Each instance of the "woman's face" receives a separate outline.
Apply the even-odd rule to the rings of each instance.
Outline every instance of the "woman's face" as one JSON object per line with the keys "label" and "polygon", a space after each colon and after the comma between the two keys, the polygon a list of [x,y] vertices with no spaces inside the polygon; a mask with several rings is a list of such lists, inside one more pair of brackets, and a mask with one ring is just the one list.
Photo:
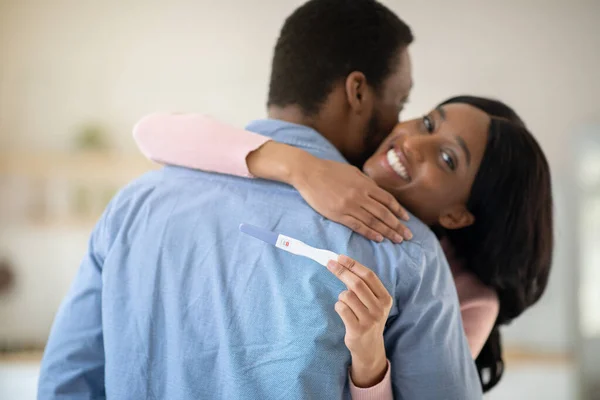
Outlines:
{"label": "woman's face", "polygon": [[486,113],[472,106],[457,103],[440,106],[422,118],[408,121],[398,124],[376,152],[366,162],[363,169],[378,185],[393,194],[401,204],[428,225],[440,224],[450,229],[459,228],[473,223],[473,217],[466,209],[466,204],[486,147],[490,118]]}

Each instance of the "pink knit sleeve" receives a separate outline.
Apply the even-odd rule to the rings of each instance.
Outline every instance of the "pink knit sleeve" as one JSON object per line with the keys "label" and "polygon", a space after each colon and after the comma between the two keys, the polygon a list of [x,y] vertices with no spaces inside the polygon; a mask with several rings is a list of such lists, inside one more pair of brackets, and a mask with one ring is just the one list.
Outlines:
{"label": "pink knit sleeve", "polygon": [[461,316],[463,321],[463,325],[466,337],[474,360],[478,356],[489,336],[494,326],[499,310],[499,303],[497,298],[494,293],[480,295],[479,298],[466,301],[461,304]]}
{"label": "pink knit sleeve", "polygon": [[472,355],[474,359],[478,356],[494,326],[499,310],[499,300],[495,291],[491,288],[485,285],[471,272],[466,269],[462,260],[456,257],[455,252],[450,243],[445,237],[440,242],[449,263],[453,276],[459,299],[462,321],[465,333]]}
{"label": "pink knit sleeve", "polygon": [[350,386],[350,391],[352,400],[393,400],[391,377],[391,366],[388,359],[387,371],[382,381],[376,385],[368,388],[360,388],[355,386],[349,374],[348,374]]}
{"label": "pink knit sleeve", "polygon": [[246,163],[246,158],[249,153],[262,145],[270,139],[264,136],[241,129],[200,114],[152,114],[142,118],[135,126],[133,130],[133,136],[141,152],[148,158],[159,163],[181,166],[208,171],[240,176],[250,176]]}

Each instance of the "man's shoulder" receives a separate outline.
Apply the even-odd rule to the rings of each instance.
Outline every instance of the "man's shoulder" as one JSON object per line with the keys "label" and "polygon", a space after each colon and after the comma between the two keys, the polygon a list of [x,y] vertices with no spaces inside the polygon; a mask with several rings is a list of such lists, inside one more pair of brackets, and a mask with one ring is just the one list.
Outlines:
{"label": "man's shoulder", "polygon": [[149,171],[130,182],[119,190],[112,200],[112,204],[120,205],[147,198],[149,194],[161,187],[161,196],[169,196],[167,195],[180,196],[187,189],[194,190],[196,186],[202,186],[207,177],[218,178],[223,177],[227,178],[229,176],[220,174],[185,168],[185,167],[172,166],[168,165],[156,170]]}
{"label": "man's shoulder", "polygon": [[409,240],[405,240],[401,245],[396,245],[389,241],[382,243],[381,250],[395,254],[405,254],[416,264],[421,264],[427,259],[439,256],[441,248],[436,236],[430,228],[419,219],[411,215],[409,220],[404,224],[411,230],[413,237]]}
{"label": "man's shoulder", "polygon": [[411,231],[413,235],[413,238],[406,242],[416,247],[423,250],[424,252],[429,253],[435,252],[437,254],[441,248],[439,241],[434,232],[427,225],[417,218],[411,215],[409,221],[405,222],[405,224]]}
{"label": "man's shoulder", "polygon": [[154,190],[162,179],[162,169],[150,171],[131,181],[119,190],[113,198],[112,202],[115,203],[127,202],[143,193]]}
{"label": "man's shoulder", "polygon": [[438,282],[445,281],[449,288],[452,280],[449,266],[437,237],[429,227],[412,215],[410,219],[406,224],[413,234],[413,238],[400,244],[395,244],[387,240],[379,245],[374,245],[373,262],[388,264],[399,275],[397,283],[419,285],[423,282]]}
{"label": "man's shoulder", "polygon": [[144,174],[133,180],[117,191],[106,208],[103,216],[103,220],[122,220],[129,211],[139,208],[140,203],[149,197],[151,193],[155,190],[162,178],[162,170],[154,170]]}

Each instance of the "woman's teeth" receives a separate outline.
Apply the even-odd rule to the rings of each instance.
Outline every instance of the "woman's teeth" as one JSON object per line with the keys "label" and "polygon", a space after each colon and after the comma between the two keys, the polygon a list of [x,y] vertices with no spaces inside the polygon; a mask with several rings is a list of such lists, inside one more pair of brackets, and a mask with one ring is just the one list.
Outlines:
{"label": "woman's teeth", "polygon": [[404,165],[401,162],[398,156],[393,148],[387,152],[387,159],[389,164],[394,171],[405,180],[409,180],[409,176]]}

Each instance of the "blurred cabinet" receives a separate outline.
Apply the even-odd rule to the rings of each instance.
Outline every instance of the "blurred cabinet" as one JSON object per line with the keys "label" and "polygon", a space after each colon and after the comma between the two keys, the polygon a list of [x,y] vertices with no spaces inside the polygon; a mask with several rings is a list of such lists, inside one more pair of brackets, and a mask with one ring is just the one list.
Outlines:
{"label": "blurred cabinet", "polygon": [[59,152],[21,153],[11,152],[0,155],[0,223],[11,225],[57,226],[66,227],[70,226],[79,227],[91,226],[120,187],[145,172],[158,167],[140,155],[130,155],[107,152]]}
{"label": "blurred cabinet", "polygon": [[0,295],[0,350],[12,351],[31,347],[42,348],[45,343],[54,315],[76,272],[86,249],[90,232],[109,201],[120,188],[142,174],[158,166],[137,155],[102,152],[56,152],[22,153],[0,153],[0,259],[10,260],[14,278],[12,287]]}

